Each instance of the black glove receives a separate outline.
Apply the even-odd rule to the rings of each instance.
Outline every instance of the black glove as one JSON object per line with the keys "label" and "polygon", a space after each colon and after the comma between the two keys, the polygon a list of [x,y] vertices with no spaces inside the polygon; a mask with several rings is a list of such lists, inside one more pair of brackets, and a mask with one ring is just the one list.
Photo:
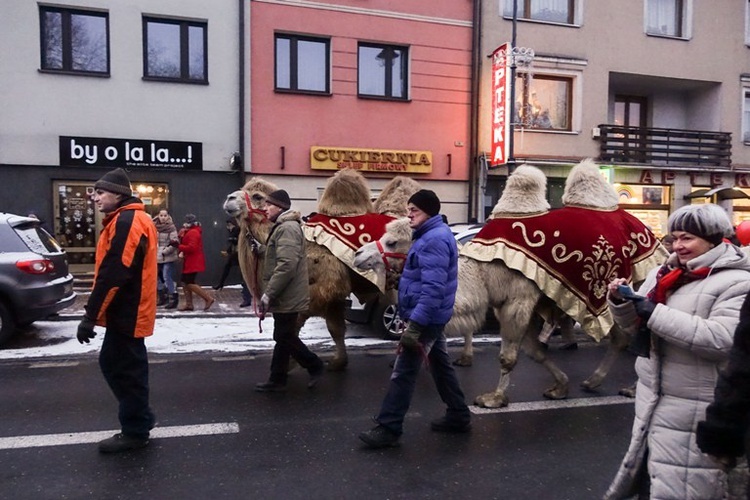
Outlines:
{"label": "black glove", "polygon": [[77,338],[80,344],[86,343],[90,343],[90,339],[94,338],[96,336],[96,332],[94,330],[95,323],[88,318],[84,317],[80,323],[77,330]]}
{"label": "black glove", "polygon": [[636,312],[636,314],[646,322],[648,321],[654,311],[656,304],[649,300],[636,300],[638,301],[633,301]]}
{"label": "black glove", "polygon": [[406,330],[401,334],[399,345],[405,349],[414,349],[418,348],[419,344],[419,338],[422,332],[422,326],[414,322],[410,321],[407,326]]}

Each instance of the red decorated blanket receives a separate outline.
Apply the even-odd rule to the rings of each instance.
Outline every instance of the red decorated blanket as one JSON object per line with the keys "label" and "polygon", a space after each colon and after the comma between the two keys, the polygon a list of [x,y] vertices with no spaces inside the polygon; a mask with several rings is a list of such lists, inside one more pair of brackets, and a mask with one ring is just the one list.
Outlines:
{"label": "red decorated blanket", "polygon": [[535,215],[499,217],[490,220],[474,239],[463,247],[461,253],[476,260],[488,262],[497,258],[535,282],[539,288],[563,310],[581,324],[586,333],[600,341],[614,325],[606,303],[607,285],[615,277],[623,277],[632,282],[642,281],[650,270],[662,263],[667,255],[652,232],[634,216],[621,209],[605,210],[577,207],[566,207]]}
{"label": "red decorated blanket", "polygon": [[369,213],[364,215],[340,217],[332,217],[321,214],[313,215],[303,226],[303,231],[307,240],[322,245],[354,271],[361,275],[384,291],[385,283],[372,271],[362,271],[353,266],[354,252],[366,243],[378,240],[385,232],[385,225],[395,218],[390,216],[376,213]]}

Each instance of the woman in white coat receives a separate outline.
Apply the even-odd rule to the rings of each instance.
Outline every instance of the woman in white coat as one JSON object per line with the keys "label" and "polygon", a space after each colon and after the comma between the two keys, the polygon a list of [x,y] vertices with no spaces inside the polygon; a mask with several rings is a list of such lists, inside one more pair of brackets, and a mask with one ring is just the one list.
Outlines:
{"label": "woman in white coat", "polygon": [[704,418],[706,406],[711,402],[719,371],[728,358],[743,301],[750,289],[750,259],[736,247],[722,240],[733,231],[730,219],[721,207],[711,204],[685,206],[674,212],[668,220],[668,229],[675,238],[672,252],[665,265],[651,271],[635,298],[628,299],[618,286],[626,283],[621,277],[609,284],[609,308],[619,326],[641,340],[640,345],[647,347],[637,359],[635,366],[638,377],[636,389],[635,414],[630,445],[617,473],[604,498],[609,499],[628,498],[637,494],[642,498],[686,500],[691,499],[707,500],[725,498],[727,478],[717,463],[700,451],[696,444],[696,425]]}

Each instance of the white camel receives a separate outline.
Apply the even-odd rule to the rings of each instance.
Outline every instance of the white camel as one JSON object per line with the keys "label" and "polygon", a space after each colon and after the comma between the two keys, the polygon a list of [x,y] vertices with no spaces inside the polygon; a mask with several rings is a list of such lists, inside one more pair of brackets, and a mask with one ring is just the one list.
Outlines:
{"label": "white camel", "polygon": [[[555,384],[544,392],[545,397],[558,400],[568,396],[569,378],[549,359],[538,337],[544,319],[560,319],[566,314],[578,321],[587,334],[598,340],[611,332],[607,354],[595,371],[582,385],[590,390],[600,385],[618,354],[627,344],[627,339],[616,329],[601,296],[611,278],[624,272],[634,281],[641,281],[649,270],[663,261],[666,255],[651,231],[636,219],[617,207],[617,196],[612,187],[603,180],[592,161],[584,161],[572,170],[567,180],[563,201],[567,208],[550,211],[546,196],[546,178],[540,170],[531,166],[520,166],[509,178],[505,189],[484,229],[461,249],[459,260],[459,281],[453,317],[446,327],[446,335],[463,335],[465,340],[460,364],[471,363],[473,333],[482,327],[488,306],[492,309],[501,326],[500,379],[495,390],[477,397],[474,404],[492,408],[506,406],[509,401],[507,393],[511,373],[517,361],[519,349],[523,349],[533,360],[543,365],[553,376]],[[386,252],[407,252],[411,241],[403,236],[406,219],[388,223],[380,244]],[[355,265],[383,273],[382,259],[376,244],[367,244],[356,253]],[[595,307],[577,289],[578,295],[566,287],[566,273],[583,277],[598,300]],[[544,248],[567,266],[562,273],[533,256],[533,251]],[[592,230],[599,236],[589,248],[567,248],[577,240],[590,242],[592,237],[582,238],[573,233],[580,229]],[[543,222],[554,218],[554,227],[544,228]],[[565,224],[566,214],[574,218]],[[569,321],[562,324],[573,327]],[[607,227],[591,227],[595,224]]]}

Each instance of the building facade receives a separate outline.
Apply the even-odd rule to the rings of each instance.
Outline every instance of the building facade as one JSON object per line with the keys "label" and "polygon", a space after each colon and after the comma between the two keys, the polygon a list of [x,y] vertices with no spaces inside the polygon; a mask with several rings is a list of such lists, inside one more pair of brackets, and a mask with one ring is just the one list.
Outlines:
{"label": "building facade", "polygon": [[[621,2],[614,0],[516,0],[516,58],[499,56],[497,49],[513,39],[513,0],[482,1],[478,150],[484,154],[483,164],[489,165],[486,211],[499,195],[508,172],[508,161],[493,161],[493,156],[504,157],[495,142],[505,121],[515,130],[504,146],[513,145],[513,161],[537,165],[548,175],[550,201],[559,207],[565,175],[582,158],[593,157],[620,194],[621,203],[660,234],[664,233],[669,212],[686,203],[716,201],[732,211],[736,223],[750,217],[750,87],[748,1],[700,2],[696,0],[644,0]],[[511,102],[509,86],[499,92],[495,85],[506,76],[515,83]],[[503,118],[514,110],[514,125]]]}
{"label": "building facade", "polygon": [[49,4],[14,0],[5,3],[0,21],[0,86],[4,90],[0,95],[0,211],[38,214],[68,251],[73,267],[90,268],[101,219],[90,198],[94,181],[113,167],[124,167],[150,214],[167,207],[179,227],[185,213],[195,213],[203,225],[209,271],[216,275],[221,269],[220,249],[225,247],[227,237],[221,205],[226,195],[245,181],[229,160],[242,158],[245,117],[242,65],[248,38],[243,27],[247,15],[245,2],[234,0],[199,1],[165,0],[156,3],[145,0],[64,0]]}
{"label": "building facade", "polygon": [[341,168],[361,169],[375,195],[395,175],[408,175],[437,192],[443,203],[443,211],[452,223],[468,220],[473,153],[471,149],[473,0],[434,0],[430,2],[405,2],[393,0],[330,0],[322,2],[307,0],[254,0],[250,2],[251,44],[250,71],[251,145],[245,159],[248,175],[258,175],[288,190],[295,205],[304,213],[314,212],[328,178]]}

